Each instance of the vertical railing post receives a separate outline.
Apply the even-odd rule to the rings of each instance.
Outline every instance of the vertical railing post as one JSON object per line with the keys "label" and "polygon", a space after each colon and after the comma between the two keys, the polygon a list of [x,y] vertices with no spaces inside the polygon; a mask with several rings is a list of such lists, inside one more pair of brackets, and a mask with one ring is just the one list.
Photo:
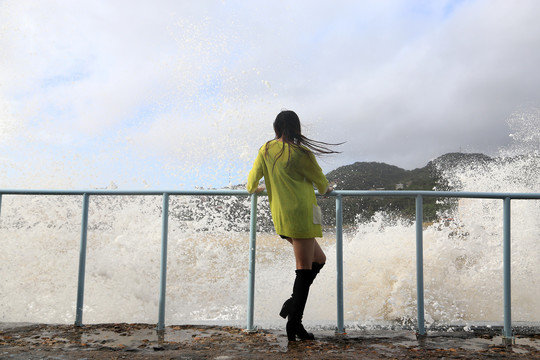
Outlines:
{"label": "vertical railing post", "polygon": [[511,212],[510,197],[505,197],[503,205],[503,275],[504,297],[504,331],[503,344],[512,344],[513,340],[511,313]]}
{"label": "vertical railing post", "polygon": [[342,195],[336,195],[336,256],[337,278],[337,327],[336,334],[345,334],[344,325],[344,310],[343,287],[343,220],[342,199]]}
{"label": "vertical railing post", "polygon": [[161,256],[160,267],[160,285],[159,304],[159,308],[157,330],[160,331],[164,330],[165,318],[166,289],[167,258],[168,229],[169,199],[169,193],[163,193],[162,220]]}
{"label": "vertical railing post", "polygon": [[89,196],[86,192],[83,196],[82,215],[81,230],[80,253],[79,260],[78,283],[77,295],[76,310],[76,315],[75,326],[82,326],[83,306],[84,296],[85,274],[87,239],[88,217],[89,200]]}
{"label": "vertical railing post", "polygon": [[251,197],[250,226],[249,253],[248,287],[248,297],[247,320],[247,326],[246,331],[251,332],[257,331],[254,327],[254,302],[255,280],[255,271],[256,249],[256,233],[257,211],[257,194],[252,194]]}
{"label": "vertical railing post", "polygon": [[422,336],[426,335],[424,320],[424,289],[423,266],[423,200],[422,195],[417,195],[416,198],[416,259],[417,281],[417,309],[418,331],[418,335]]}

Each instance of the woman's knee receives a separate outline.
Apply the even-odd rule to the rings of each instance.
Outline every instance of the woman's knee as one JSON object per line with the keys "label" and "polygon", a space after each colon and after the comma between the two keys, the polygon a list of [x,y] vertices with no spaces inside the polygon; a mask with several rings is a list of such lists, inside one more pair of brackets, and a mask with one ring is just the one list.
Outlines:
{"label": "woman's knee", "polygon": [[326,263],[326,257],[324,253],[320,253],[322,254],[316,254],[314,257],[314,258],[313,262],[317,263],[322,264]]}
{"label": "woman's knee", "polygon": [[326,261],[326,256],[324,252],[320,246],[317,242],[315,242],[314,253],[314,259],[313,261],[320,264],[324,264]]}

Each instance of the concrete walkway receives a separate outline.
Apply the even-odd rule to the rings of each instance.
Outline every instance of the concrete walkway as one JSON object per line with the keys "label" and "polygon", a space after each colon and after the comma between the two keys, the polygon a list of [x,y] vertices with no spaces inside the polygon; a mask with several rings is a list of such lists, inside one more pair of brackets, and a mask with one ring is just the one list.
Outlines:
{"label": "concrete walkway", "polygon": [[427,337],[418,340],[414,332],[399,330],[355,330],[343,336],[336,336],[332,331],[315,331],[316,340],[288,343],[285,332],[278,330],[260,330],[255,333],[245,333],[241,328],[222,326],[169,326],[162,332],[157,332],[152,324],[110,324],[88,325],[79,328],[69,325],[12,324],[0,324],[0,359],[221,359],[277,358],[288,359],[429,359],[454,359],[458,358],[475,359],[540,359],[540,331],[528,330],[525,335],[516,336],[514,345],[504,347],[499,329],[472,329],[468,331],[436,332],[429,333]]}

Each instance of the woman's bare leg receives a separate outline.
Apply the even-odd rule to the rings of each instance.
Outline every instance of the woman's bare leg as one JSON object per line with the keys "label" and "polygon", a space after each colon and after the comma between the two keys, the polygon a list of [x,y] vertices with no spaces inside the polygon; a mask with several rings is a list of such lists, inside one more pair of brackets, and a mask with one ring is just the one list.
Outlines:
{"label": "woman's bare leg", "polygon": [[312,262],[314,261],[315,247],[316,242],[314,238],[304,239],[296,239],[292,238],[292,243],[296,261],[296,269],[298,270],[302,269],[307,270],[312,270]]}
{"label": "woman's bare leg", "polygon": [[[326,256],[324,252],[316,240],[314,238],[314,248],[313,261],[311,262],[315,262],[319,264],[324,264],[326,261]],[[292,244],[293,244],[293,240],[290,238],[285,239]]]}
{"label": "woman's bare leg", "polygon": [[313,262],[320,264],[325,264],[326,260],[326,258],[325,254],[320,246],[316,240],[315,239],[314,246],[314,251]]}
{"label": "woman's bare leg", "polygon": [[307,332],[304,328],[301,321],[309,292],[309,289],[313,281],[323,266],[326,260],[326,256],[317,242],[314,238],[304,239],[298,239],[286,238],[293,246],[296,262],[296,277],[291,298],[285,301],[280,312],[280,316],[288,318],[287,327],[287,335],[289,340],[296,340],[296,336],[303,340],[314,340],[313,334]]}
{"label": "woman's bare leg", "polygon": [[296,341],[296,336],[302,340],[314,340],[314,335],[306,331],[302,324],[302,320],[305,307],[309,293],[309,290],[314,278],[312,269],[312,265],[314,258],[316,242],[314,238],[302,239],[298,239],[292,238],[292,243],[296,261],[296,276],[293,288],[292,298],[284,303],[281,314],[286,311],[288,319],[286,327],[287,336],[289,341]]}

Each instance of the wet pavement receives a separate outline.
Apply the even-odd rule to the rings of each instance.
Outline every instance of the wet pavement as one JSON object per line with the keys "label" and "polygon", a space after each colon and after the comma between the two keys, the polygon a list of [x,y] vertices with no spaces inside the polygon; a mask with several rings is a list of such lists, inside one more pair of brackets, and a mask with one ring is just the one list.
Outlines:
{"label": "wet pavement", "polygon": [[317,340],[289,343],[284,330],[269,330],[261,329],[253,333],[248,333],[237,327],[188,325],[170,326],[159,333],[152,324],[102,324],[79,327],[67,325],[13,324],[2,323],[0,327],[0,359],[220,359],[276,358],[289,359],[484,359],[540,359],[540,329],[520,329],[515,337],[513,345],[504,345],[500,329],[486,328],[432,332],[425,337],[418,338],[413,331],[401,330],[353,330],[342,336],[327,330],[314,331]]}

